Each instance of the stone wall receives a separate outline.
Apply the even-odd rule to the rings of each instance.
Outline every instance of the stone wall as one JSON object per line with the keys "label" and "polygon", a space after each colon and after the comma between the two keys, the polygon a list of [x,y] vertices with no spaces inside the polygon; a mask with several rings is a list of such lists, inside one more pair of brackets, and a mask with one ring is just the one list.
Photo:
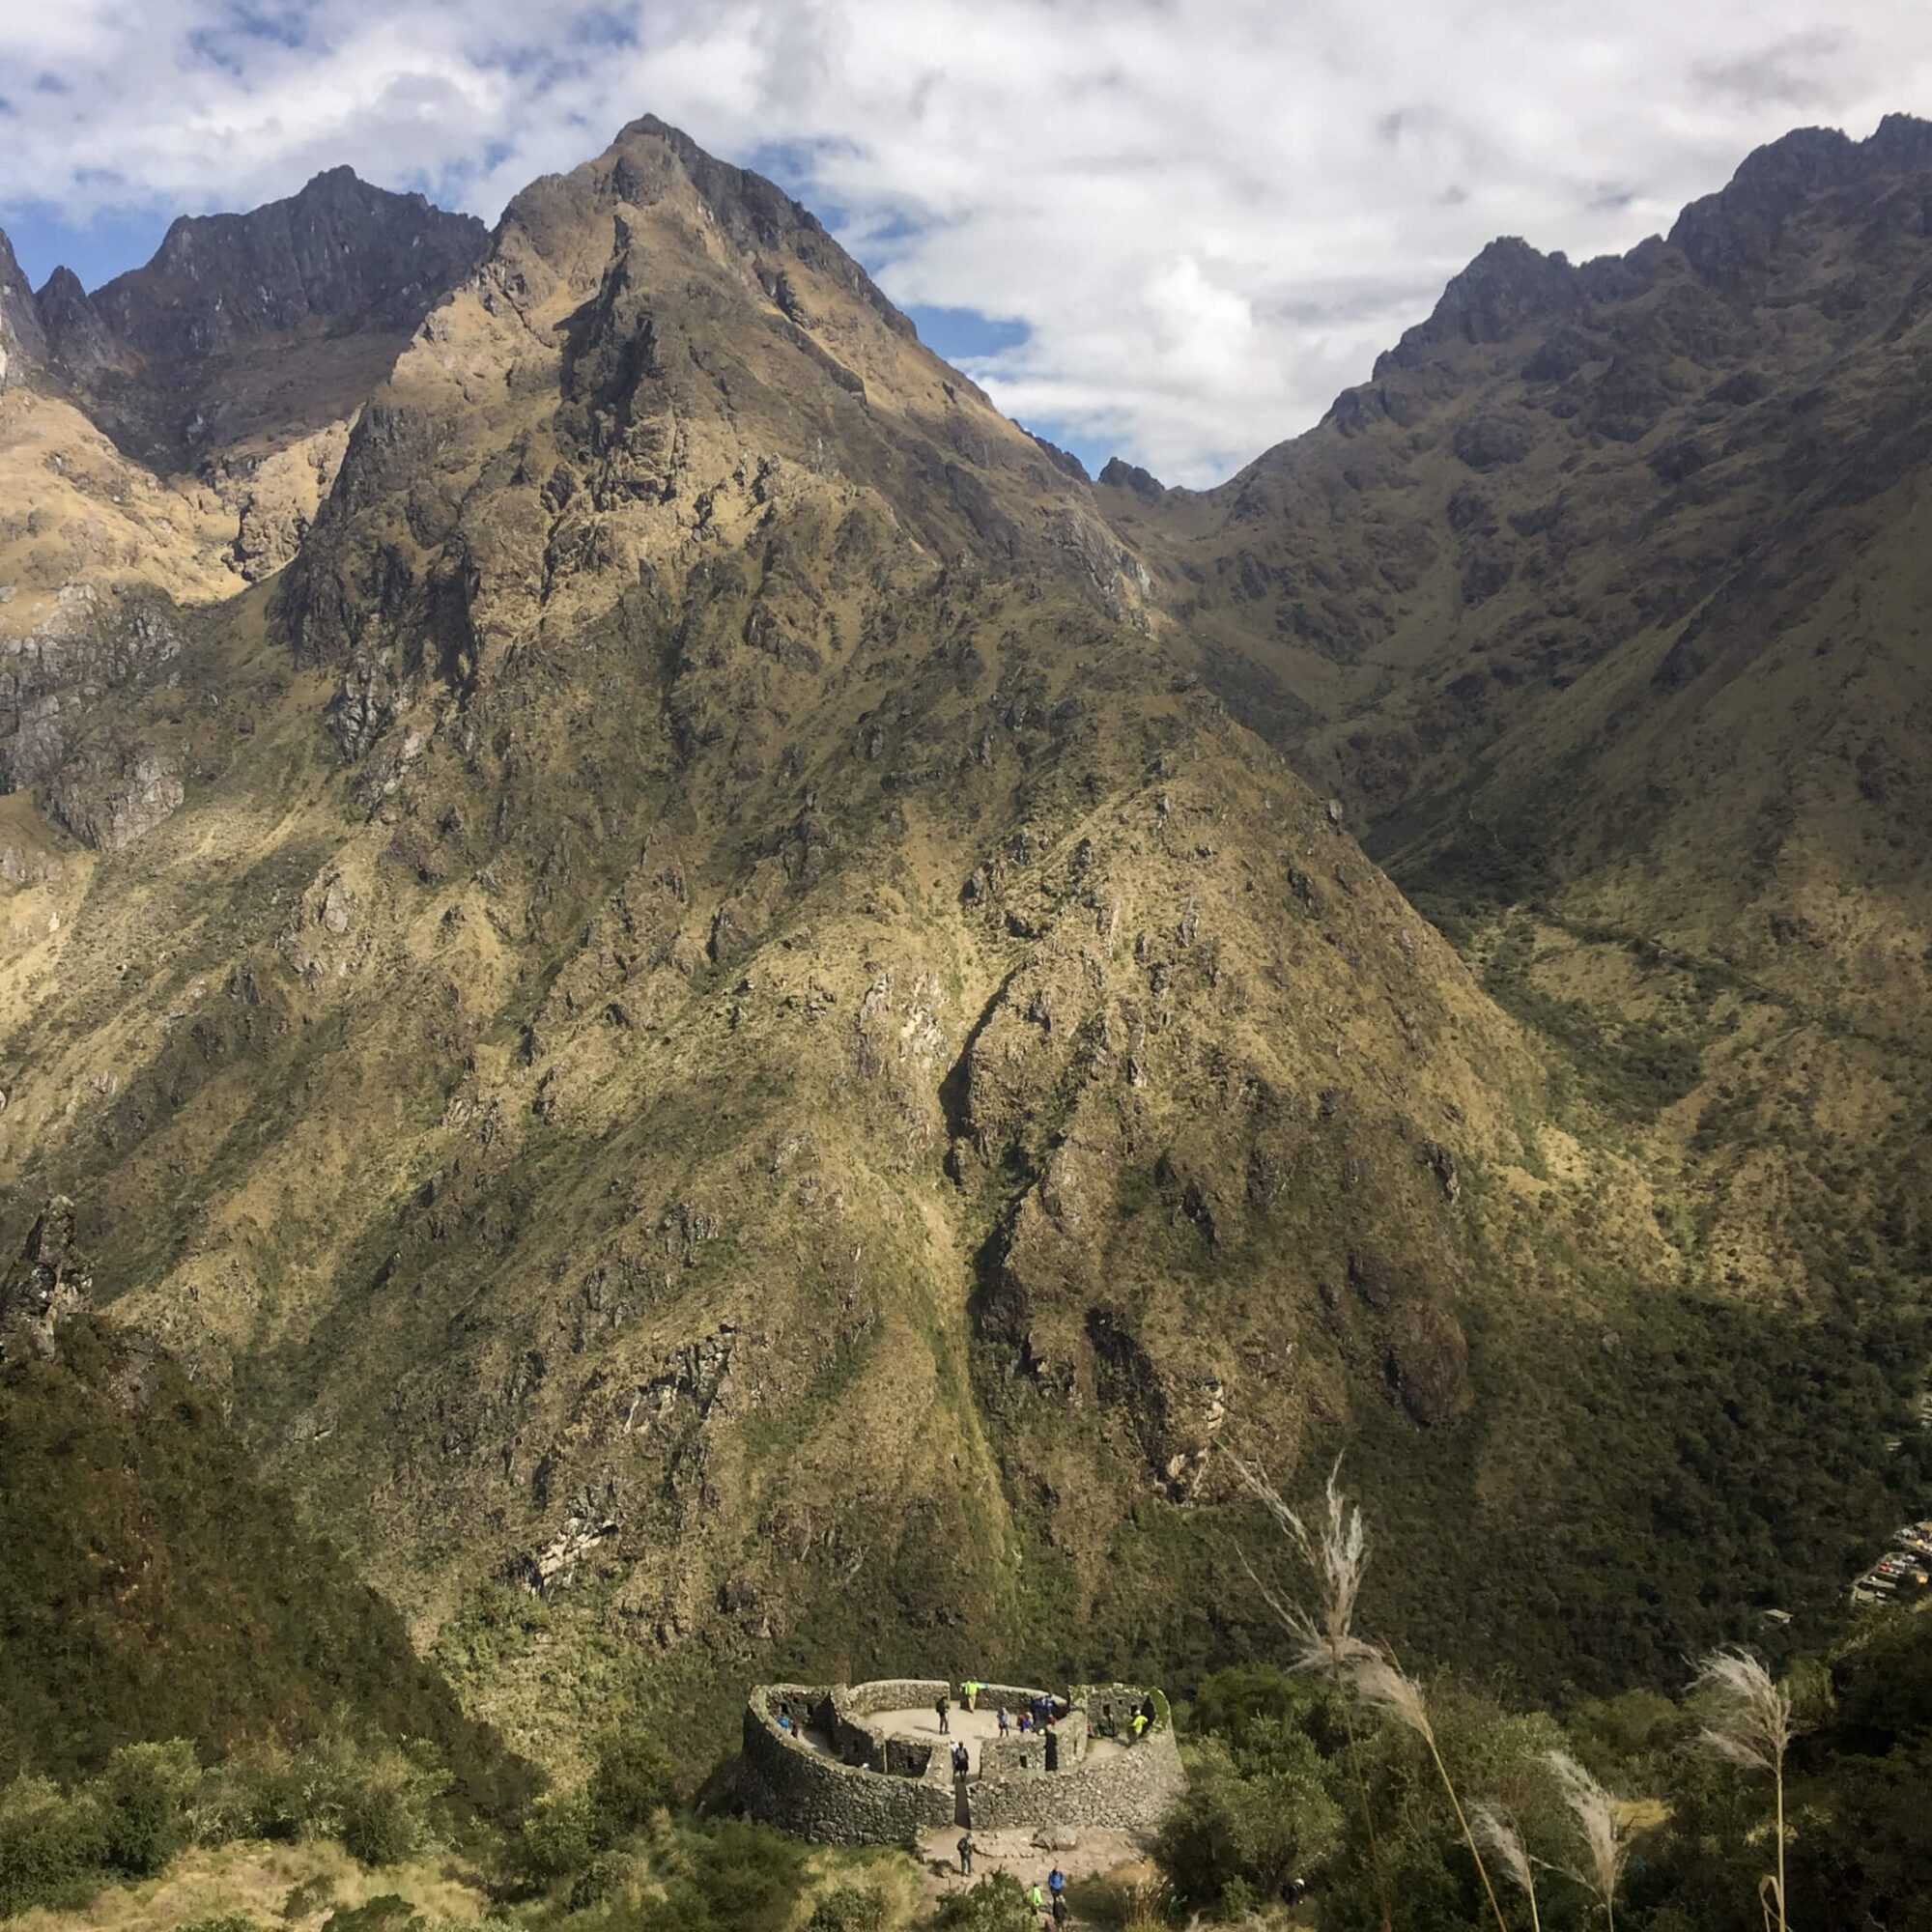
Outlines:
{"label": "stone wall", "polygon": [[[855,1687],[767,1686],[752,1692],[745,1719],[739,1792],[753,1817],[824,1843],[895,1842],[954,1822],[956,1799],[946,1752],[932,1744],[882,1739],[865,1720],[876,1712],[928,1709],[945,1687],[938,1680],[894,1680]],[[1148,1830],[1159,1824],[1180,1793],[1184,1780],[1166,1699],[1158,1692],[1128,1685],[1078,1688],[1060,1707],[1061,1770],[1044,1770],[1044,1738],[1037,1734],[986,1740],[976,1748],[977,1776],[966,1786],[972,1825],[980,1830],[1059,1825]],[[1110,1701],[1123,1725],[1150,1696],[1157,1716],[1140,1744],[1093,1756],[1088,1747],[1088,1713]],[[777,1728],[777,1714],[784,1709],[803,1717],[835,1747],[831,1755]],[[1036,1693],[1021,1687],[988,1687],[992,1699],[1013,1709]]]}
{"label": "stone wall", "polygon": [[[1151,1830],[1163,1820],[1183,1790],[1184,1778],[1167,1702],[1161,1692],[1124,1685],[1075,1688],[1071,1695],[1075,1715],[1063,1725],[1062,1770],[1050,1775],[1043,1770],[1043,1747],[1034,1739],[1033,1769],[1002,1768],[999,1776],[981,1779],[971,1786],[971,1818],[976,1830],[1062,1825]],[[1066,1749],[1068,1723],[1081,1724],[1098,1711],[1100,1701],[1112,1701],[1117,1718],[1129,1718],[1151,1694],[1155,1705],[1155,1720],[1139,1744],[1094,1758],[1082,1752],[1077,1763]],[[987,1748],[1009,1749],[1016,1741],[1010,1739]]]}
{"label": "stone wall", "polygon": [[821,1843],[893,1843],[952,1822],[956,1811],[949,1781],[897,1776],[842,1762],[777,1729],[776,1711],[785,1705],[834,1715],[838,1696],[824,1687],[772,1686],[754,1690],[746,1709],[739,1792],[751,1815]]}
{"label": "stone wall", "polygon": [[[1045,1754],[1044,1733],[1037,1732],[1021,1733],[1016,1730],[1004,1739],[991,1739],[980,1746],[974,1767],[983,1776],[1006,1776],[1009,1772],[1038,1771],[1044,1768]],[[1085,1714],[1075,1709],[1063,1718],[1055,1728],[1059,1743],[1059,1765],[1062,1773],[1077,1769],[1086,1751],[1088,1733]]]}

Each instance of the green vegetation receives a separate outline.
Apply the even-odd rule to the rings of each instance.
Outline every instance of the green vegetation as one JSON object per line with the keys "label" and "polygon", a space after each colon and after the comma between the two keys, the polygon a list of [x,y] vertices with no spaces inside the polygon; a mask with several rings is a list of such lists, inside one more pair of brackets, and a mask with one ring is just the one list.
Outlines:
{"label": "green vegetation", "polygon": [[[59,1776],[106,1770],[114,1780],[115,1868],[137,1870],[142,1857],[165,1856],[166,1779],[184,1775],[179,1762],[129,1756],[122,1747],[179,1737],[209,1761],[266,1738],[295,1748],[329,1737],[427,1740],[469,1806],[508,1814],[531,1787],[531,1773],[460,1711],[446,1684],[415,1656],[401,1620],[328,1543],[305,1533],[284,1500],[264,1490],[213,1402],[168,1358],[87,1318],[63,1327],[58,1360],[27,1359],[0,1367],[0,1776],[28,1771]],[[372,1834],[385,1829],[380,1805],[363,1823]]]}
{"label": "green vegetation", "polygon": [[186,1739],[118,1747],[98,1776],[63,1785],[43,1776],[21,1775],[0,1790],[0,1918],[36,1906],[80,1906],[109,1883],[156,1877],[188,1845],[211,1847],[249,1838],[290,1841],[312,1837],[332,1837],[362,1864],[388,1866],[418,1856],[476,1822],[450,1802],[451,1779],[432,1745],[368,1748],[335,1737],[292,1752],[263,1744],[204,1769]]}

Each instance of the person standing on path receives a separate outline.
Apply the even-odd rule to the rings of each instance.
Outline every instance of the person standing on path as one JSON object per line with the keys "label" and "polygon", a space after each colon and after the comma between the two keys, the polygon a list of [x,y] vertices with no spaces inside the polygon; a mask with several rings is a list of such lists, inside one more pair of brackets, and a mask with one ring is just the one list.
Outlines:
{"label": "person standing on path", "polygon": [[934,1708],[937,1716],[940,1735],[950,1735],[950,1723],[949,1715],[950,1693],[942,1693],[936,1700]]}
{"label": "person standing on path", "polygon": [[1050,1873],[1047,1883],[1049,1892],[1054,1900],[1058,1900],[1064,1892],[1065,1885],[1065,1877],[1064,1871],[1056,1865]]}
{"label": "person standing on path", "polygon": [[961,1836],[956,1846],[962,1877],[971,1877],[973,1870],[973,1859],[976,1847],[969,1831]]}

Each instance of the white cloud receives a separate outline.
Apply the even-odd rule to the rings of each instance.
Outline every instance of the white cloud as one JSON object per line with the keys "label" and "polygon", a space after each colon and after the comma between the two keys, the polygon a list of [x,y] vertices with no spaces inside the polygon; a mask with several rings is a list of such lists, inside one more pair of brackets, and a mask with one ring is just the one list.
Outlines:
{"label": "white cloud", "polygon": [[1802,121],[1865,130],[1889,108],[1932,112],[1932,14],[1919,1],[1632,0],[1614,11],[1577,0],[1428,0],[1398,9],[1333,0],[68,0],[61,7],[9,7],[0,20],[0,206],[45,200],[77,221],[101,206],[234,207],[290,191],[316,169],[346,159],[371,180],[420,186],[491,216],[526,179],[586,158],[634,114],[653,110],[733,159],[781,149],[803,196],[838,213],[847,237],[895,298],[1021,320],[1031,333],[972,371],[1024,420],[1120,450],[1173,480],[1207,481],[1314,418],[1490,236],[1511,232],[1577,256],[1630,245],[1723,180],[1748,148]]}

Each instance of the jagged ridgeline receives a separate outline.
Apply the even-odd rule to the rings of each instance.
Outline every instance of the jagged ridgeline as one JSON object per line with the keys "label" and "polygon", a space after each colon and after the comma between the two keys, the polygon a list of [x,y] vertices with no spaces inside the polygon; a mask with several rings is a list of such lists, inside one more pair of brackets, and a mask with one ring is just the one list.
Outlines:
{"label": "jagged ridgeline", "polygon": [[69,1776],[97,1770],[116,1747],[132,1741],[185,1737],[208,1758],[271,1739],[294,1747],[328,1733],[369,1741],[419,1737],[439,1747],[469,1803],[497,1811],[526,1788],[526,1775],[489,1732],[465,1717],[440,1675],[417,1659],[401,1617],[355,1575],[339,1549],[292,1522],[285,1500],[261,1486],[250,1452],[227,1430],[217,1406],[153,1345],[92,1313],[93,1268],[75,1241],[73,1204],[57,1199],[34,1221],[24,1252],[0,1280],[0,1782],[24,1770]]}
{"label": "jagged ridgeline", "polygon": [[[1391,850],[1391,804],[1323,750],[1385,676],[1349,642],[1309,642],[1296,569],[1359,625],[1487,522],[1459,492],[1534,460],[1557,500],[1636,448],[1578,411],[1463,394],[1420,344],[1381,392],[1208,497],[1120,470],[1096,487],[944,364],[803,208],[645,120],[590,164],[525,190],[483,248],[427,209],[318,184],[232,250],[277,294],[218,355],[281,383],[232,462],[104,384],[0,283],[13,341],[0,459],[71,446],[43,520],[1,528],[14,686],[0,854],[11,915],[0,971],[0,1170],[12,1199],[74,1194],[114,1323],[160,1338],[454,1674],[469,1707],[558,1756],[634,1695],[724,1730],[723,1682],[970,1670],[995,1653],[1031,1677],[1176,1676],[1266,1641],[1221,1540],[1240,1502],[1213,1450],[1229,1430],[1286,1476],[1342,1444],[1398,1554],[1377,1570],[1378,1620],[1416,1649],[1558,1687],[1662,1672],[1765,1604],[1825,1608],[1918,1479],[1903,1418],[1926,1348],[1909,1314],[1923,1195],[1906,1158],[1851,1260],[1752,1177],[1790,1174],[1724,1055],[1617,1084],[1687,983],[1772,1102],[1817,1055],[1816,1132],[1910,1134],[1913,1020],[1886,1036],[1649,911],[1646,844],[1614,855],[1632,931],[1669,933],[1668,982],[1543,959],[1541,899],[1419,915],[1353,836]],[[1678,240],[1585,278],[1505,254],[1463,285],[1447,362],[1567,327],[1620,344],[1548,382],[1583,382],[1654,347],[1660,394],[1695,386],[1647,290],[1747,318],[1770,302]],[[1404,652],[1481,651],[1478,612],[1568,570],[1581,601],[1650,526],[1591,500],[1587,522],[1490,531],[1512,570],[1444,633],[1418,602]],[[1792,186],[1794,248],[1864,248],[1856,180]],[[130,369],[203,365],[136,300],[89,307]],[[448,254],[398,309],[379,269],[413,224]],[[1932,264],[1903,212],[1865,252],[1887,293]],[[381,258],[311,287],[299,237],[324,217],[332,240]],[[258,508],[293,450],[319,492],[312,522]],[[168,256],[166,289],[212,300],[224,272],[198,242]],[[1809,378],[1739,323],[1769,397]],[[1722,582],[1732,553],[1689,547],[1676,593]],[[1582,770],[1567,726],[1519,797]],[[394,367],[346,406],[349,345]],[[1659,714],[1682,731],[1695,680],[1662,681]],[[1901,889],[1889,942],[1904,960],[1920,903]],[[119,548],[53,540],[110,513]],[[1703,829],[1736,859],[1755,819]]]}

